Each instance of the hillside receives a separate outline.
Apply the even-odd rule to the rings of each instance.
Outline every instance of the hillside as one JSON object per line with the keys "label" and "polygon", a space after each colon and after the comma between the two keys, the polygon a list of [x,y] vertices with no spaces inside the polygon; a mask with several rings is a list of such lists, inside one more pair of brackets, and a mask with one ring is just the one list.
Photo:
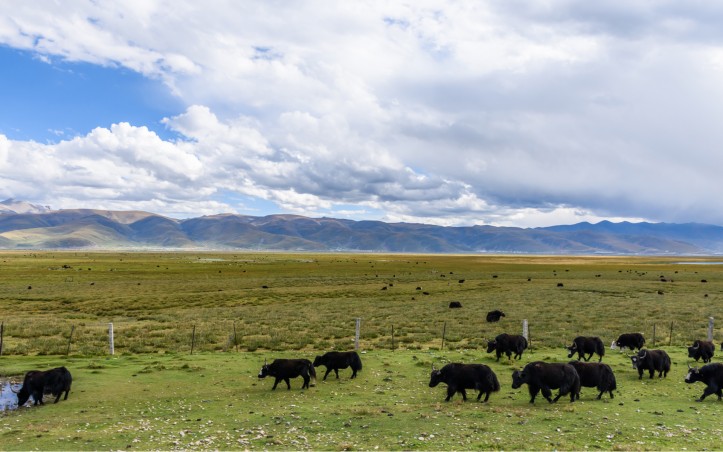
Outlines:
{"label": "hillside", "polygon": [[[631,223],[602,222],[526,229],[522,228],[486,226],[450,227],[408,223],[386,223],[378,221],[357,221],[329,218],[312,218],[295,215],[273,215],[260,217],[225,214],[179,220],[141,211],[111,211],[90,209],[18,211],[0,210],[0,249],[53,249],[74,248],[121,249],[158,248],[177,249],[231,249],[299,251],[358,251],[424,253],[528,253],[551,254],[660,254],[684,255],[723,253],[723,227],[703,224]],[[13,200],[14,205],[27,205]]]}

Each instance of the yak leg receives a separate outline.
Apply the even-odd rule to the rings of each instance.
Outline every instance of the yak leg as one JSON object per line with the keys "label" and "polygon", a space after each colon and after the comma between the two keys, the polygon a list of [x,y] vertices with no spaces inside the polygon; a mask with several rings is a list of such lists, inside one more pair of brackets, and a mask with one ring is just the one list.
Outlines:
{"label": "yak leg", "polygon": [[61,391],[57,394],[57,398],[56,396],[54,403],[58,403],[61,397],[62,393],[62,391]]}
{"label": "yak leg", "polygon": [[448,385],[447,390],[447,396],[445,400],[445,401],[449,402],[454,395],[457,391],[456,386],[452,385]]}
{"label": "yak leg", "polygon": [[290,390],[291,388],[290,383],[290,379],[288,377],[283,379],[287,385],[287,390]]}
{"label": "yak leg", "polygon": [[323,380],[327,380],[326,379],[328,375],[331,371],[332,370],[331,368],[327,368],[327,369],[324,376]]}
{"label": "yak leg", "polygon": [[275,390],[278,384],[281,380],[281,378],[275,377],[275,381],[273,386],[272,389],[273,390]]}
{"label": "yak leg", "polygon": [[535,399],[540,390],[540,388],[536,387],[529,387],[529,391],[531,398],[529,403],[530,403],[534,404]]}
{"label": "yak leg", "polygon": [[463,388],[462,388],[458,390],[462,395],[463,399],[463,401],[467,401],[467,397],[466,390]]}
{"label": "yak leg", "polygon": [[[707,386],[699,399],[697,399],[698,402],[702,402],[706,397],[715,393],[715,394],[719,394],[721,390],[711,386]],[[719,399],[721,396],[719,395]]]}
{"label": "yak leg", "polygon": [[302,375],[304,382],[302,386],[302,389],[306,388],[307,390],[309,387],[310,377],[307,373],[307,375]]}
{"label": "yak leg", "polygon": [[356,368],[352,367],[352,373],[353,371],[351,378],[352,379],[354,379],[356,376],[357,372]]}
{"label": "yak leg", "polygon": [[583,359],[586,361],[586,362],[590,360],[593,354],[594,353],[590,353],[588,357],[586,358]]}
{"label": "yak leg", "polygon": [[339,379],[339,372],[338,374],[339,369],[337,368],[334,369],[336,376],[336,378]]}
{"label": "yak leg", "polygon": [[[546,386],[542,386],[541,389],[542,394],[549,403],[553,403],[553,399],[551,397],[552,393],[550,388]],[[559,399],[560,395],[559,393],[558,396],[554,399],[554,403],[555,402]]]}
{"label": "yak leg", "polygon": [[[483,402],[487,403],[490,396],[491,392],[484,392],[485,396],[485,397]],[[479,401],[482,395],[483,391],[481,391],[479,392],[477,400]]]}

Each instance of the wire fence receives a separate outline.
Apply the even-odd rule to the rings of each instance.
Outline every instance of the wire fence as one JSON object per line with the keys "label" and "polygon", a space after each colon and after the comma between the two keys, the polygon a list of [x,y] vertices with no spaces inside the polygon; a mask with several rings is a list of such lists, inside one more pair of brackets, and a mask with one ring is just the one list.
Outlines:
{"label": "wire fence", "polygon": [[[4,321],[0,323],[0,355],[80,355],[85,356],[112,355],[117,352],[129,354],[168,352],[193,354],[202,351],[245,351],[266,350],[331,349],[361,348],[366,349],[414,349],[427,348],[434,349],[485,348],[487,338],[475,337],[462,337],[454,331],[454,326],[446,321],[439,325],[437,338],[426,334],[401,334],[399,326],[391,325],[387,336],[376,331],[366,334],[361,317],[349,320],[348,336],[337,334],[333,340],[316,338],[304,343],[294,341],[282,336],[294,334],[287,332],[260,334],[248,331],[240,332],[236,321],[230,320],[220,326],[216,323],[177,323],[164,325],[162,329],[148,330],[143,327],[142,322],[126,321],[102,323],[61,323],[43,334],[36,330],[34,335],[25,328],[13,335],[13,325]],[[688,325],[676,326],[675,322],[668,323],[651,323],[641,331],[646,338],[646,347],[675,346],[689,345],[695,340],[704,338],[701,330],[691,331]],[[534,325],[525,318],[519,325],[506,325],[509,334],[521,334],[527,338],[530,348],[559,346],[536,342]],[[714,340],[715,333],[713,316],[707,319],[706,340]],[[604,337],[603,342],[607,344],[617,337]]]}

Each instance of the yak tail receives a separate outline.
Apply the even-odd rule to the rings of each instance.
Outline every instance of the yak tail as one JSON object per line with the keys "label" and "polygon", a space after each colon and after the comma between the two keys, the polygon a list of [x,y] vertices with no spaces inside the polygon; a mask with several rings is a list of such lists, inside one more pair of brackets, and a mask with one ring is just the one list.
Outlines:
{"label": "yak tail", "polygon": [[603,357],[605,353],[605,348],[604,344],[601,339],[598,338],[595,342],[596,354],[597,354],[601,357]]}
{"label": "yak tail", "polygon": [[497,392],[499,391],[501,387],[497,377],[495,373],[491,371],[490,372],[488,378],[488,382],[492,392]]}
{"label": "yak tail", "polygon": [[362,369],[362,362],[359,356],[355,351],[352,355],[351,360],[351,366],[352,370],[357,371],[363,370]]}
{"label": "yak tail", "polygon": [[603,373],[601,377],[600,386],[598,389],[601,391],[608,391],[617,389],[615,376],[612,370],[608,365],[603,368]]}

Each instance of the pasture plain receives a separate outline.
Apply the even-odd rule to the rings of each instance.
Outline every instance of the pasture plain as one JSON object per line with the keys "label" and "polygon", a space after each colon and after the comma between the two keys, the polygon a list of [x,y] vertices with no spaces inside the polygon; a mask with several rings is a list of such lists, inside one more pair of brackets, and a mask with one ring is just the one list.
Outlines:
{"label": "pasture plain", "polygon": [[[0,376],[14,376],[30,369],[66,364],[76,378],[70,398],[58,404],[0,414],[0,440],[3,449],[375,449],[698,449],[719,447],[721,405],[714,397],[696,404],[704,386],[684,384],[687,344],[706,335],[708,320],[722,309],[723,265],[679,264],[707,259],[642,257],[464,256],[354,254],[9,252],[0,255],[0,319],[4,326]],[[668,350],[674,367],[666,380],[639,381],[626,356],[608,349],[606,359],[618,376],[619,391],[615,399],[594,400],[594,390],[584,388],[581,403],[548,405],[543,399],[531,407],[526,388],[511,390],[511,371],[533,360],[566,361],[565,347],[575,335],[598,335],[608,344],[621,332],[642,331],[651,345]],[[269,391],[273,382],[255,378],[264,359],[313,356],[323,351],[353,348],[355,318],[362,318],[360,344],[365,367],[357,380],[348,380],[349,370],[306,391],[299,390],[301,380],[292,381],[292,390]],[[444,403],[445,388],[427,388],[431,363],[440,366],[449,361],[482,362],[492,366],[503,386],[486,404],[460,400]],[[501,332],[520,333],[523,318],[529,321],[532,348],[519,363],[499,362],[485,352],[485,342]],[[495,325],[484,322],[486,311],[500,308],[508,315]],[[107,324],[114,323],[116,355],[109,357]],[[464,308],[448,309],[449,301],[460,301]],[[716,331],[713,339],[719,345],[722,335]]]}

